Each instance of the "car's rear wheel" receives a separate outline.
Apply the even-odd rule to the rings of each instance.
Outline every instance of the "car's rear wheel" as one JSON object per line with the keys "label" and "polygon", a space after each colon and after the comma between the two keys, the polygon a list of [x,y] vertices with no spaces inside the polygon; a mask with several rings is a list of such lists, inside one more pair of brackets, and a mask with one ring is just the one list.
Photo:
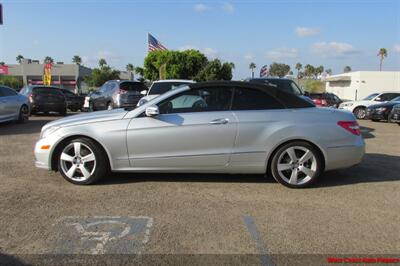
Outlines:
{"label": "car's rear wheel", "polygon": [[274,154],[271,163],[271,171],[274,178],[280,183],[291,188],[299,188],[311,185],[320,175],[323,169],[323,159],[318,150],[309,143],[301,141],[297,141],[295,142],[287,143],[279,148]]}
{"label": "car's rear wheel", "polygon": [[21,123],[23,123],[29,120],[29,109],[27,105],[22,105],[19,112],[18,122]]}
{"label": "car's rear wheel", "polygon": [[364,107],[359,107],[355,108],[353,112],[357,119],[364,119],[366,116],[366,108]]}
{"label": "car's rear wheel", "polygon": [[91,184],[104,177],[107,171],[107,160],[102,149],[98,144],[91,140],[86,138],[79,138],[68,141],[62,148],[58,156],[58,168],[63,177],[68,181],[75,184],[84,185]]}

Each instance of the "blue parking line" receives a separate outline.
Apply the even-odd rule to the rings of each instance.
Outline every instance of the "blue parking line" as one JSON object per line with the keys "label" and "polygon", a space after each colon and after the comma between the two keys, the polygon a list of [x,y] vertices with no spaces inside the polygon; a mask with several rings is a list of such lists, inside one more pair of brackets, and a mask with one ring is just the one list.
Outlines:
{"label": "blue parking line", "polygon": [[260,255],[261,265],[266,266],[273,266],[275,265],[272,260],[272,259],[269,255],[266,247],[262,240],[253,218],[250,216],[244,216],[243,219],[248,231],[255,242]]}

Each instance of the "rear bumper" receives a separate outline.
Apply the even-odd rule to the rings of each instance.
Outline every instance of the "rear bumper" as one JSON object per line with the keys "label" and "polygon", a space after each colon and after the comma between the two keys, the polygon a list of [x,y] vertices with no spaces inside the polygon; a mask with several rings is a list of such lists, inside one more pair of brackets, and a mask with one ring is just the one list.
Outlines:
{"label": "rear bumper", "polygon": [[326,165],[325,170],[329,170],[345,168],[355,165],[360,163],[365,153],[365,141],[361,138],[355,144],[351,145],[342,146],[334,147],[328,147],[326,150]]}
{"label": "rear bumper", "polygon": [[66,104],[54,103],[32,103],[32,111],[40,112],[41,111],[61,111],[65,109],[66,108]]}
{"label": "rear bumper", "polygon": [[387,115],[384,113],[368,113],[366,118],[370,119],[371,120],[387,120]]}

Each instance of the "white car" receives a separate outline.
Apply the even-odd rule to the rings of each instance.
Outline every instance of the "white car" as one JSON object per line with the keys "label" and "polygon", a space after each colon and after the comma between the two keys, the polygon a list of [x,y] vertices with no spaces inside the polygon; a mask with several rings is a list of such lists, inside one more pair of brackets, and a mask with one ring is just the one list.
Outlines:
{"label": "white car", "polygon": [[141,98],[136,106],[140,106],[149,101],[155,98],[168,91],[173,90],[179,87],[180,86],[194,83],[196,83],[192,80],[173,79],[169,80],[159,80],[154,82],[147,93],[147,95]]}
{"label": "white car", "polygon": [[344,102],[339,105],[339,109],[343,109],[347,110],[351,112],[355,115],[357,119],[364,119],[366,115],[367,109],[370,105],[374,105],[375,104],[389,101],[399,96],[400,96],[400,92],[383,92],[381,93],[374,93],[368,96],[360,101],[350,101]]}

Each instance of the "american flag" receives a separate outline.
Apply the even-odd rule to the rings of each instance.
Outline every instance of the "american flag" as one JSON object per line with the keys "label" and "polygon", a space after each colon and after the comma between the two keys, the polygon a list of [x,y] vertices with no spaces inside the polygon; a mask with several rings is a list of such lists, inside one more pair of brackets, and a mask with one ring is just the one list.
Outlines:
{"label": "american flag", "polygon": [[149,52],[157,50],[167,50],[167,48],[160,43],[155,37],[150,34],[148,34],[148,50]]}
{"label": "american flag", "polygon": [[260,70],[260,77],[263,77],[268,75],[269,73],[268,69],[268,65],[264,65]]}

